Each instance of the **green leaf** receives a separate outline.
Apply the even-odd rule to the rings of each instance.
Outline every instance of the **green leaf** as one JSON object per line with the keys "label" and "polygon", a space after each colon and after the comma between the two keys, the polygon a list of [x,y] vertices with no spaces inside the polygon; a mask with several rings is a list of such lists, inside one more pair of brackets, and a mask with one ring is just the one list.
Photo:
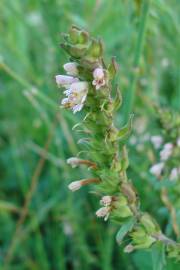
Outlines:
{"label": "green leaf", "polygon": [[152,247],[152,256],[153,270],[163,270],[165,265],[166,265],[165,252],[165,247],[163,243],[162,242],[159,242],[155,243]]}
{"label": "green leaf", "polygon": [[128,122],[124,127],[119,130],[118,135],[119,139],[124,139],[128,136],[130,135],[132,128],[132,124],[133,116],[135,115],[131,114]]}
{"label": "green leaf", "polygon": [[116,236],[116,240],[119,245],[120,245],[124,237],[126,236],[129,231],[131,231],[135,223],[135,219],[134,218],[130,218],[129,220],[122,225],[118,232]]}
{"label": "green leaf", "polygon": [[113,104],[113,108],[115,111],[119,109],[122,104],[122,96],[119,88],[117,85],[116,92],[116,96]]}
{"label": "green leaf", "polygon": [[114,57],[113,57],[109,66],[108,65],[108,70],[109,78],[112,79],[113,79],[117,72],[119,67],[118,66],[117,62],[116,62]]}

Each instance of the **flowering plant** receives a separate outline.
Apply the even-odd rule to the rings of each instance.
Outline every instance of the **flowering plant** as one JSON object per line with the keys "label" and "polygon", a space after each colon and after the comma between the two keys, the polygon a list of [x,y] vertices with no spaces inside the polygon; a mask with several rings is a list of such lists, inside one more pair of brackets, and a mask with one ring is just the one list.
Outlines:
{"label": "flowering plant", "polygon": [[177,215],[179,207],[179,197],[180,187],[179,183],[180,179],[180,167],[179,163],[180,157],[180,119],[178,114],[169,110],[161,109],[157,108],[157,116],[158,122],[162,131],[163,131],[161,135],[156,135],[151,137],[151,141],[154,149],[153,150],[155,158],[154,159],[156,163],[152,165],[150,169],[150,173],[154,175],[157,180],[161,182],[161,186],[160,193],[161,199],[164,204],[169,211],[171,218],[172,226],[175,234],[178,239],[180,233],[178,224],[177,219]]}
{"label": "flowering plant", "polygon": [[[180,245],[175,242],[164,235],[156,221],[147,213],[142,212],[140,208],[140,202],[132,181],[127,177],[127,169],[129,165],[126,141],[131,131],[132,123],[132,116],[130,116],[127,124],[118,130],[114,123],[114,119],[117,109],[121,106],[122,100],[121,94],[117,85],[115,90],[112,83],[117,71],[118,66],[114,59],[107,66],[103,58],[103,48],[101,40],[92,38],[87,32],[73,25],[68,34],[64,34],[64,42],[60,45],[67,53],[70,57],[70,61],[63,66],[68,75],[56,75],[56,81],[59,87],[64,88],[65,97],[61,103],[64,108],[72,109],[73,113],[83,110],[84,116],[81,122],[75,125],[74,129],[81,126],[86,137],[81,139],[85,149],[84,154],[86,158],[73,157],[68,159],[67,163],[74,167],[84,165],[91,169],[92,177],[87,179],[80,179],[69,184],[69,189],[75,191],[86,185],[92,185],[97,194],[101,194],[100,203],[101,207],[96,212],[97,217],[117,222],[121,226],[116,238],[119,244],[122,242],[123,238],[128,236],[129,244],[124,248],[125,252],[132,252],[133,250],[150,248],[153,245],[162,245],[166,250],[169,256],[177,259],[180,254]],[[150,169],[159,173],[161,168]],[[169,155],[170,147],[167,152],[162,156]]]}

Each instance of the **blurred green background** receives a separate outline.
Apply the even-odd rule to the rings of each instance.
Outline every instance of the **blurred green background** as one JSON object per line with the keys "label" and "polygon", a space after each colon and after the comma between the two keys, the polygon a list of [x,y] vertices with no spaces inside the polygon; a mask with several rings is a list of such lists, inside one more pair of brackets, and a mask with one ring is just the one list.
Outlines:
{"label": "blurred green background", "polygon": [[[59,270],[70,269],[83,270],[94,269],[149,270],[153,269],[151,252],[137,252],[131,255],[125,254],[115,241],[115,234],[118,229],[117,225],[105,223],[95,217],[94,213],[98,206],[97,198],[88,193],[88,188],[72,194],[67,190],[67,184],[71,181],[79,179],[86,175],[84,170],[73,170],[66,165],[66,158],[76,155],[80,148],[76,143],[79,135],[72,131],[72,127],[80,117],[80,113],[74,116],[71,112],[59,109],[60,91],[55,84],[54,75],[63,72],[62,65],[68,60],[66,55],[60,48],[61,37],[60,33],[68,30],[72,23],[86,29],[96,36],[102,37],[105,45],[107,61],[115,55],[120,67],[118,78],[125,101],[127,92],[131,85],[132,68],[136,52],[136,45],[140,29],[139,24],[141,16],[142,0],[135,0],[29,0],[0,0],[0,7],[0,148],[1,152],[0,161],[0,269],[19,270],[31,269],[36,270]],[[148,129],[154,128],[155,117],[152,112],[151,104],[152,100],[164,106],[168,106],[178,111],[180,104],[179,48],[179,24],[180,4],[178,0],[152,0],[150,2],[143,47],[140,58],[140,70],[136,86],[135,103],[134,110],[136,119],[148,119]],[[158,199],[153,199],[156,194],[151,193],[151,186],[141,184],[148,165],[145,159],[141,159],[140,167],[135,165],[139,162],[139,156],[130,149],[132,164],[130,171],[131,178],[136,178],[135,182],[142,198],[142,207],[158,217],[157,208]],[[122,112],[126,112],[126,101],[117,118],[118,122],[123,122]],[[166,269],[179,269],[177,264],[169,263]]]}

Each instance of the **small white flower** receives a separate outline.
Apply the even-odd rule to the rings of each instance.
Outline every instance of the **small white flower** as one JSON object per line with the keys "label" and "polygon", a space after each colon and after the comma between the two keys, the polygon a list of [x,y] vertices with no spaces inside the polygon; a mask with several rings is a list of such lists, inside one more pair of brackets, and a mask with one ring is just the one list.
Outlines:
{"label": "small white flower", "polygon": [[180,147],[180,136],[177,140],[177,146]]}
{"label": "small white flower", "polygon": [[159,177],[161,174],[164,167],[164,163],[162,162],[160,163],[158,163],[154,165],[150,168],[150,173],[156,176],[157,177]]}
{"label": "small white flower", "polygon": [[130,253],[134,250],[134,246],[132,244],[128,244],[124,249],[125,254],[126,253]]}
{"label": "small white flower", "polygon": [[68,236],[72,236],[73,234],[73,229],[71,223],[67,221],[64,221],[63,224],[63,228],[64,234]]}
{"label": "small white flower", "polygon": [[82,181],[80,180],[78,181],[74,181],[69,184],[68,187],[72,192],[79,190],[82,186]]}
{"label": "small white flower", "polygon": [[169,142],[170,143],[167,143],[164,145],[164,149],[168,150],[172,150],[173,146],[173,144]]}
{"label": "small white flower", "polygon": [[27,14],[27,20],[30,25],[35,26],[40,26],[38,25],[42,24],[42,20],[43,22],[41,14],[39,12],[33,11],[35,12],[29,12],[31,13]]}
{"label": "small white flower", "polygon": [[77,76],[78,74],[77,64],[74,62],[69,62],[65,64],[64,65],[63,67],[67,74],[73,76]]}
{"label": "small white flower", "polygon": [[171,156],[173,148],[173,144],[171,143],[166,143],[163,148],[161,152],[160,153],[160,157],[162,161],[164,161],[168,159],[169,159],[170,155]]}
{"label": "small white flower", "polygon": [[79,164],[80,159],[79,159],[75,157],[70,157],[72,158],[67,159],[67,164],[71,165],[73,169],[74,168],[77,167]]}
{"label": "small white flower", "polygon": [[108,218],[110,213],[110,208],[108,207],[103,207],[99,209],[96,211],[96,216],[102,218],[100,217],[104,218],[105,222]]}
{"label": "small white flower", "polygon": [[79,81],[79,79],[71,76],[63,75],[56,75],[55,77],[57,85],[60,87],[63,87],[68,88],[71,84]]}
{"label": "small white flower", "polygon": [[163,58],[161,62],[161,64],[163,68],[167,68],[169,65],[170,64],[169,59],[165,58]]}
{"label": "small white flower", "polygon": [[178,168],[173,168],[171,171],[169,178],[171,181],[177,180],[180,172]]}
{"label": "small white flower", "polygon": [[150,137],[151,142],[153,145],[155,149],[161,148],[159,147],[161,146],[163,142],[163,138],[161,136],[157,135],[153,136],[151,136],[151,139]]}
{"label": "small white flower", "polygon": [[100,201],[100,204],[104,206],[110,206],[110,205],[112,201],[112,197],[108,195],[105,196],[104,195]]}
{"label": "small white flower", "polygon": [[105,75],[104,70],[100,67],[98,68],[96,68],[93,72],[93,77],[94,79],[92,83],[95,87],[96,89],[97,90],[106,84]]}
{"label": "small white flower", "polygon": [[76,83],[72,83],[69,89],[63,92],[67,97],[68,98],[64,98],[61,103],[64,107],[69,108],[70,108],[74,111],[72,112],[75,113],[83,108],[84,104],[85,101],[88,93],[88,83],[86,82],[74,82]]}

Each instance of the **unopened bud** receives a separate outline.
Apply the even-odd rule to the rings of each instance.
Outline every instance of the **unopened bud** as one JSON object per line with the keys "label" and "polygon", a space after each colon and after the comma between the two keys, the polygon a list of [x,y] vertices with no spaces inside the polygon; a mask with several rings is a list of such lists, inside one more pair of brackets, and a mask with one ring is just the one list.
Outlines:
{"label": "unopened bud", "polygon": [[78,74],[77,64],[74,62],[69,62],[65,64],[64,65],[63,67],[64,69],[67,73],[68,75],[77,76]]}
{"label": "unopened bud", "polygon": [[57,85],[60,87],[68,87],[73,83],[77,82],[80,80],[77,78],[75,78],[71,76],[63,75],[56,75],[55,77]]}
{"label": "unopened bud", "polygon": [[90,178],[88,179],[84,179],[76,181],[71,182],[68,186],[69,189],[74,192],[74,191],[78,190],[83,186],[85,186],[92,183],[98,183],[101,181],[97,178]]}
{"label": "unopened bud", "polygon": [[75,157],[70,157],[72,158],[67,159],[67,164],[71,165],[72,167],[73,168],[74,168],[80,165],[85,165],[93,169],[96,169],[97,167],[97,166],[94,162],[87,160],[80,159]]}
{"label": "unopened bud", "polygon": [[71,182],[68,186],[69,189],[74,192],[75,191],[79,190],[82,186],[82,181],[81,180],[79,181],[75,181]]}
{"label": "unopened bud", "polygon": [[67,164],[71,165],[73,169],[74,168],[77,167],[80,163],[80,159],[79,159],[75,157],[70,157],[72,158],[67,159]]}
{"label": "unopened bud", "polygon": [[105,221],[108,219],[110,211],[110,208],[108,207],[103,207],[101,208],[96,211],[96,215],[97,217],[104,218]]}
{"label": "unopened bud", "polygon": [[131,244],[127,245],[124,249],[125,254],[126,253],[130,253],[134,250],[134,246]]}

